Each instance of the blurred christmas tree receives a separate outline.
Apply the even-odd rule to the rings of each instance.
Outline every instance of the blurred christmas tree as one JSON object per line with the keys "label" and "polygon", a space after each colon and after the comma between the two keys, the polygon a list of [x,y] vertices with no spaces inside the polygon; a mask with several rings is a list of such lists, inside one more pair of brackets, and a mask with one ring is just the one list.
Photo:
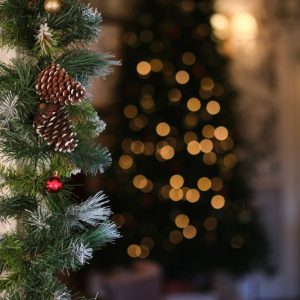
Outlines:
{"label": "blurred christmas tree", "polygon": [[225,269],[235,274],[240,274],[258,266],[265,265],[268,248],[264,232],[249,201],[249,191],[241,174],[237,152],[238,134],[233,115],[234,93],[227,81],[226,66],[226,59],[218,53],[218,44],[211,31],[210,20],[213,13],[212,1],[186,1],[154,0],[152,1],[139,1],[136,17],[124,35],[125,44],[123,74],[120,86],[124,126],[120,134],[120,148],[115,159],[114,173],[109,180],[110,193],[113,199],[114,219],[120,225],[124,238],[120,241],[118,249],[108,249],[110,257],[116,251],[114,261],[118,263],[130,262],[135,259],[153,259],[162,263],[171,274],[180,274]]}

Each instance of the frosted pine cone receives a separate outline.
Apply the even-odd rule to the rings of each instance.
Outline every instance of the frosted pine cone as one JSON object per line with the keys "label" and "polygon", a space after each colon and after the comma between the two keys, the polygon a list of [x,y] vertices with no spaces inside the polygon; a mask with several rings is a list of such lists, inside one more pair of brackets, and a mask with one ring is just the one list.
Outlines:
{"label": "frosted pine cone", "polygon": [[65,105],[80,103],[85,97],[85,90],[83,86],[77,81],[67,74],[64,68],[61,68],[59,64],[54,63],[41,71],[38,75],[35,86],[36,92],[40,97],[41,100],[50,103]]}
{"label": "frosted pine cone", "polygon": [[69,117],[65,109],[65,107],[58,104],[52,103],[40,103],[40,109],[36,116],[34,121],[34,125],[38,134],[50,145],[54,146],[55,151],[64,152],[71,152],[77,147],[76,135],[72,128],[72,125],[70,124]]}

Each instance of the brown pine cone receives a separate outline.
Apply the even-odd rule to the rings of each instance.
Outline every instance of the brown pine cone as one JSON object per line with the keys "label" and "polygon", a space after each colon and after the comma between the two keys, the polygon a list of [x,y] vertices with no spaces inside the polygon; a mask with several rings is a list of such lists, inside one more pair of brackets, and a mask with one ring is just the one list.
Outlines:
{"label": "brown pine cone", "polygon": [[72,125],[70,124],[69,117],[65,109],[65,107],[59,104],[51,103],[41,103],[37,114],[34,121],[34,125],[38,134],[50,145],[54,146],[55,151],[64,152],[71,152],[75,149],[77,145],[76,134],[72,129]]}
{"label": "brown pine cone", "polygon": [[80,103],[85,97],[85,90],[83,86],[77,81],[67,74],[64,68],[61,68],[59,64],[54,63],[49,66],[39,73],[35,85],[36,92],[40,97],[41,100],[50,103],[58,103],[61,105],[66,105]]}

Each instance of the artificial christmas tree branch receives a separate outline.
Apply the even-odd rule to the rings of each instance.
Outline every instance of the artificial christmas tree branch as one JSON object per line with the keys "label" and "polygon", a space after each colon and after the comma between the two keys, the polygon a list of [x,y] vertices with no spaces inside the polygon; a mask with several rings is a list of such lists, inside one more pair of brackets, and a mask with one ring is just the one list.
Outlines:
{"label": "artificial christmas tree branch", "polygon": [[[110,54],[98,54],[87,49],[88,43],[96,38],[99,32],[100,14],[95,10],[77,0],[56,1],[57,10],[52,12],[43,0],[5,0],[0,5],[1,45],[17,49],[21,58],[12,60],[9,64],[0,63],[0,147],[1,155],[7,164],[0,166],[0,220],[4,222],[9,218],[15,218],[18,223],[17,229],[2,235],[0,241],[0,264],[1,268],[0,289],[5,299],[71,299],[71,292],[57,279],[57,274],[79,269],[92,258],[94,251],[119,237],[115,224],[109,221],[111,213],[102,191],[81,204],[74,203],[75,197],[72,192],[72,187],[68,182],[69,177],[81,170],[87,174],[102,172],[110,165],[111,159],[107,149],[95,143],[94,139],[104,130],[105,124],[99,117],[87,98],[84,90],[92,77],[103,77],[110,73],[112,67],[119,64]],[[85,299],[80,296],[75,299]]]}

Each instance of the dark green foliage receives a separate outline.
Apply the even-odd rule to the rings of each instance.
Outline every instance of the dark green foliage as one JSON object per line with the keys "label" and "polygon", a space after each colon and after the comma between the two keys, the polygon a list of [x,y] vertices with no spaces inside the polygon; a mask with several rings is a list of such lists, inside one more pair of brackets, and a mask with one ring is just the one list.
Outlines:
{"label": "dark green foliage", "polygon": [[[102,207],[102,195],[94,196],[93,202],[83,202],[84,208],[74,205],[78,200],[72,191],[73,187],[67,182],[74,170],[80,168],[87,174],[95,174],[109,166],[111,162],[110,154],[107,149],[96,144],[95,139],[102,131],[104,126],[91,104],[85,99],[81,104],[68,107],[70,119],[80,143],[73,153],[66,154],[57,152],[36,134],[33,121],[37,113],[40,100],[35,91],[35,80],[40,71],[53,62],[59,62],[70,75],[80,81],[86,86],[92,77],[103,77],[109,74],[112,66],[118,65],[111,55],[95,53],[85,48],[73,49],[77,45],[85,46],[96,37],[99,32],[100,14],[88,6],[77,0],[64,0],[61,12],[54,15],[46,13],[44,9],[44,0],[33,0],[31,7],[28,0],[6,0],[0,3],[0,44],[12,48],[17,48],[20,58],[11,60],[9,64],[0,63],[0,151],[1,155],[0,176],[0,222],[7,222],[8,218],[17,220],[17,229],[0,237],[0,291],[2,299],[23,300],[38,300],[71,299],[70,293],[58,278],[60,273],[78,270],[91,258],[93,251],[99,249],[106,243],[110,242],[119,237],[115,224],[109,222],[110,209]],[[36,38],[41,25],[47,23],[55,40],[55,44],[43,51]],[[47,180],[51,179],[54,171],[58,171],[60,178],[64,185],[63,189],[57,193],[47,193],[46,188]],[[91,224],[77,228],[74,224]],[[86,299],[79,295],[73,299]]]}

